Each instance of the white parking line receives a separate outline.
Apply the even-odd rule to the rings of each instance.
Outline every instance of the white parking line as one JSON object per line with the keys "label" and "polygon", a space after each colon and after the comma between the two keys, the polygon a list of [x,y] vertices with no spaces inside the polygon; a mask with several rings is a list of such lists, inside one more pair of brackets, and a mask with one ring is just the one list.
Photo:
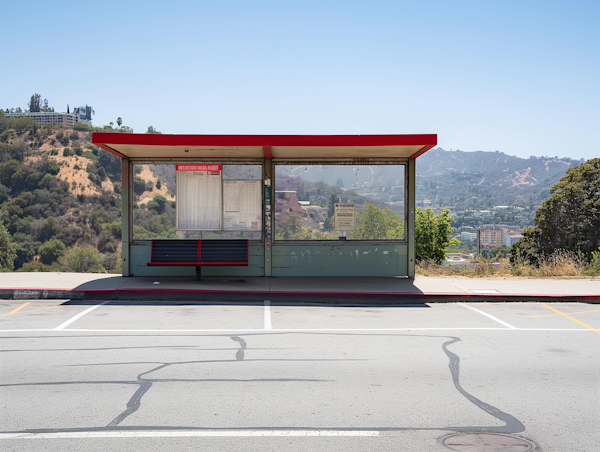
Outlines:
{"label": "white parking line", "polygon": [[271,330],[272,328],[271,317],[270,304],[270,300],[265,300],[264,303],[264,329],[267,330]]}
{"label": "white parking line", "polygon": [[[522,332],[533,331],[545,332],[550,331],[573,332],[597,332],[594,330],[583,328],[511,328],[489,327],[429,327],[425,328],[415,327],[407,327],[405,328],[344,328],[340,329],[324,328],[271,329],[268,334],[314,332],[397,332],[424,331],[508,331]],[[0,330],[0,333],[52,332],[72,333],[108,332],[121,333],[260,333],[264,333],[266,329],[179,329],[78,329],[77,328],[60,330],[54,329],[14,329]]]}
{"label": "white parking line", "polygon": [[68,320],[63,323],[54,329],[55,330],[63,330],[69,325],[90,312],[99,307],[108,303],[110,303],[110,300],[108,300],[91,307]]}
{"label": "white parking line", "polygon": [[207,430],[183,430],[135,431],[127,430],[125,431],[93,431],[71,432],[25,433],[0,433],[0,440],[13,439],[54,439],[95,438],[129,438],[152,437],[320,437],[318,436],[327,437],[372,437],[381,435],[379,431],[343,430],[217,430],[213,431]]}
{"label": "white parking line", "polygon": [[467,305],[459,302],[457,304],[469,309],[470,309],[481,314],[511,329],[517,329],[517,328],[485,312]]}

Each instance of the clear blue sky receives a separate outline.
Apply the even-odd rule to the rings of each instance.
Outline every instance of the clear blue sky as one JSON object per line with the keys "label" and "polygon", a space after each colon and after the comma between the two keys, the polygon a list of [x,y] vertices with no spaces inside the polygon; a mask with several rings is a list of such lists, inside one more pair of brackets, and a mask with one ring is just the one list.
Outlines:
{"label": "clear blue sky", "polygon": [[9,2],[2,6],[0,21],[3,37],[0,108],[25,106],[35,91],[58,110],[88,104],[95,108],[94,124],[105,125],[119,117],[136,132],[144,132],[150,124],[164,133],[264,134],[322,134],[437,133],[440,147],[465,151],[498,150],[518,156],[542,155],[592,158],[600,155],[597,134],[600,123],[600,1],[501,1],[493,2],[431,1],[226,1],[199,1]]}

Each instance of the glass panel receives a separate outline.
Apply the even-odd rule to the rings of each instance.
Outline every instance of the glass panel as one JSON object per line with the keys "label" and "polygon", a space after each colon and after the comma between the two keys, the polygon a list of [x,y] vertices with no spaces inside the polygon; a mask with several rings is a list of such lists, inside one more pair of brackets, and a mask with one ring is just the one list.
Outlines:
{"label": "glass panel", "polygon": [[[133,169],[133,190],[134,194],[133,209],[133,240],[145,240],[162,238],[179,239],[239,239],[262,240],[262,230],[254,231],[176,231],[176,164],[159,164],[155,165],[141,164],[134,164]],[[222,180],[262,180],[262,165],[223,165]]]}
{"label": "glass panel", "polygon": [[[349,240],[403,240],[405,235],[404,217],[405,201],[405,165],[275,165],[275,240],[339,240],[339,236],[344,236]],[[355,226],[353,231],[336,231],[334,223],[335,203],[354,203]],[[349,206],[338,206],[340,213]]]}

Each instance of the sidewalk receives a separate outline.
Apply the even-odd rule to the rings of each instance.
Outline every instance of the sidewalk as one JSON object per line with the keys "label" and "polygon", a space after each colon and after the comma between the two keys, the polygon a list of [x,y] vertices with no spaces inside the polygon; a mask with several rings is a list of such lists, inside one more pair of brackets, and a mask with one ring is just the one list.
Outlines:
{"label": "sidewalk", "polygon": [[274,278],[252,277],[205,277],[201,282],[189,277],[122,277],[118,275],[67,273],[0,273],[0,299],[128,299],[163,300],[174,299],[217,300],[234,299],[239,301],[271,298],[293,301],[301,299],[307,301],[339,301],[350,298],[357,300],[367,299],[372,302],[387,303],[437,301],[582,301],[600,303],[600,278],[514,278],[510,279],[494,278],[485,279],[471,278],[418,277],[414,279],[383,277],[296,277]]}

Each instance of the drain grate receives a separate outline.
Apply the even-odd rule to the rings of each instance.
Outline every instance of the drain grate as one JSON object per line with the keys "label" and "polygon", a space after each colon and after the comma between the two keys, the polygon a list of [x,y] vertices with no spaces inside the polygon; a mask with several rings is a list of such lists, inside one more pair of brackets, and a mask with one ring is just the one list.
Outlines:
{"label": "drain grate", "polygon": [[442,444],[453,450],[463,452],[526,452],[533,451],[535,447],[533,443],[523,439],[508,435],[500,434],[464,434],[456,434],[446,437],[442,440]]}

